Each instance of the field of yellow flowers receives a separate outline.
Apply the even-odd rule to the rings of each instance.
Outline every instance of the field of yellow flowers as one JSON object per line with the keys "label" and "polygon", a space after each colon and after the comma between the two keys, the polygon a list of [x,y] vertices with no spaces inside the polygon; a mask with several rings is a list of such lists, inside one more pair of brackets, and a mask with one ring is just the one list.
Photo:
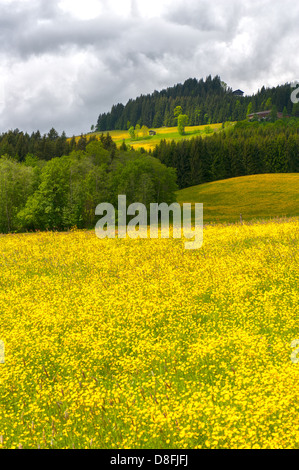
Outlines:
{"label": "field of yellow flowers", "polygon": [[51,232],[0,236],[0,338],[5,344],[5,362],[0,365],[0,448],[104,448],[108,449],[299,448],[298,394],[299,380],[299,365],[291,360],[291,342],[299,337],[299,220],[295,218],[264,223],[205,226],[203,248],[186,251],[182,239],[98,239],[93,231]]}

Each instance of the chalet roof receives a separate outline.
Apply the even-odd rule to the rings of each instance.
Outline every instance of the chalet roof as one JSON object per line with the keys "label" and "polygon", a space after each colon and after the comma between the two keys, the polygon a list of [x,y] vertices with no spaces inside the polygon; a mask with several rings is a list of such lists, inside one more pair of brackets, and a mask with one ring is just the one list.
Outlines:
{"label": "chalet roof", "polygon": [[267,111],[262,111],[249,114],[248,116],[250,117],[256,115],[261,115],[270,114],[271,112],[271,110],[265,110]]}
{"label": "chalet roof", "polygon": [[[270,115],[272,111],[270,110],[267,110],[263,111],[252,113],[247,116],[249,119],[255,116],[255,115],[260,116],[266,116]],[[282,118],[283,117],[283,113],[281,112],[277,112],[277,116],[278,118]],[[288,116],[289,115],[285,116],[288,117]]]}

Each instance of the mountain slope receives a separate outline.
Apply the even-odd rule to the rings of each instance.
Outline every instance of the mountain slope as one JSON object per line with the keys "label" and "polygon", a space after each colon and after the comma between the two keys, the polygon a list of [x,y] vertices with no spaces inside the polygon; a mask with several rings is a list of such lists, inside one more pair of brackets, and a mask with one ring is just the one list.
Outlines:
{"label": "mountain slope", "polygon": [[[190,126],[200,125],[245,119],[247,112],[256,112],[276,106],[278,110],[282,112],[285,106],[288,114],[298,113],[298,105],[293,105],[290,99],[292,90],[289,84],[282,85],[269,89],[264,87],[252,96],[236,96],[231,88],[221,81],[219,76],[212,77],[208,76],[205,81],[202,79],[190,78],[183,83],[158,91],[129,100],[126,105],[120,103],[113,105],[110,112],[100,114],[96,126],[96,131],[118,130],[126,130],[129,126],[144,125],[157,128],[164,126],[171,127],[176,125],[174,110],[177,106],[181,106],[183,113],[188,115]],[[251,104],[250,111],[247,107]]]}
{"label": "mountain slope", "polygon": [[255,175],[233,178],[204,184],[183,189],[177,192],[177,201],[181,204],[185,202],[197,203],[203,203],[204,213],[204,222],[235,222],[240,221],[240,213],[244,222],[257,218],[290,217],[295,216],[299,216],[299,174],[265,174],[263,175]]}

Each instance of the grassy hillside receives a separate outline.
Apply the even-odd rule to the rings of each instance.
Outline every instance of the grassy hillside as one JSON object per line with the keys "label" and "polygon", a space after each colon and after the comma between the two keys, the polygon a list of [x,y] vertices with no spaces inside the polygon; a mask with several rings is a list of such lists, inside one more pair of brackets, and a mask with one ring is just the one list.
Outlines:
{"label": "grassy hillside", "polygon": [[[153,149],[163,138],[169,141],[174,140],[176,141],[184,139],[189,139],[196,136],[200,135],[204,136],[210,134],[206,134],[205,129],[209,126],[203,125],[201,126],[193,126],[185,128],[185,135],[180,135],[177,130],[177,127],[164,127],[152,130],[156,131],[156,136],[151,136],[143,137],[141,131],[139,134],[139,138],[136,140],[131,140],[129,133],[126,131],[121,130],[117,130],[109,131],[110,135],[118,147],[122,144],[123,140],[125,140],[126,145],[129,145],[135,149],[141,148],[142,147],[146,150]],[[220,123],[218,124],[210,124],[209,127],[214,131],[218,131],[222,128],[222,124]],[[100,136],[101,133],[90,133],[86,136]],[[104,136],[108,132],[103,132]],[[77,138],[80,139],[79,135]]]}
{"label": "grassy hillside", "polygon": [[240,220],[241,213],[243,220],[250,220],[260,218],[285,217],[299,216],[299,174],[264,174],[233,178],[200,185],[188,188],[178,191],[177,196],[178,203],[190,202],[192,203],[199,202],[204,204],[204,222],[235,222]]}

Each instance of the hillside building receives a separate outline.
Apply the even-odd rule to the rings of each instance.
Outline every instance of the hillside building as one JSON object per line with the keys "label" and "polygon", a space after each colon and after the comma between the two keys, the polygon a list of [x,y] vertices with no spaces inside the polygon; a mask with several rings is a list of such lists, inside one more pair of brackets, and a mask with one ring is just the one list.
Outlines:
{"label": "hillside building", "polygon": [[[252,120],[254,116],[257,116],[258,120],[265,120],[269,119],[271,114],[271,110],[265,110],[267,111],[262,111],[254,113],[249,114],[247,117],[249,120]],[[278,119],[282,119],[283,117],[283,113],[281,112],[277,112],[277,117]],[[290,116],[285,116],[288,117]]]}
{"label": "hillside building", "polygon": [[233,91],[233,95],[243,97],[244,93],[242,90],[238,89],[238,90]]}

